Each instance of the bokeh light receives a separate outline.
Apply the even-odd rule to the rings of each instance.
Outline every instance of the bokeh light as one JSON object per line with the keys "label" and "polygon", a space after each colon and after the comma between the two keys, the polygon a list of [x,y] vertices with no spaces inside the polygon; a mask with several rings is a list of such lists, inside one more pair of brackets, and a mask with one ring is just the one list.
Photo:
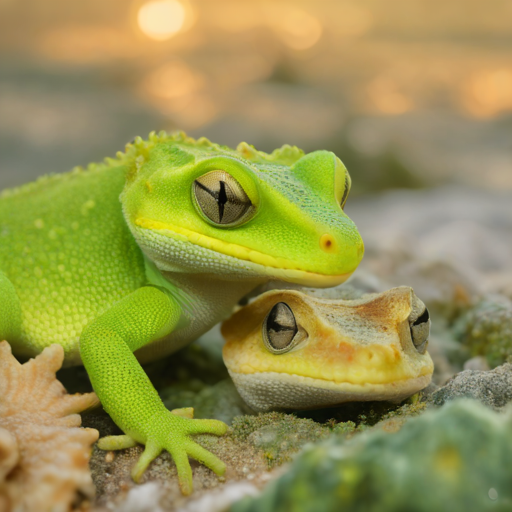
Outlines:
{"label": "bokeh light", "polygon": [[138,11],[137,18],[139,27],[144,34],[150,38],[159,41],[164,41],[170,38],[182,30],[185,24],[186,18],[186,10],[182,3],[177,0],[151,0],[140,7]]}
{"label": "bokeh light", "polygon": [[[41,174],[99,158],[134,137],[155,129],[182,129],[235,145],[241,136],[259,148],[269,150],[288,142],[310,150],[322,147],[345,154],[349,167],[377,173],[382,166],[405,161],[410,173],[429,180],[480,183],[482,166],[486,169],[485,185],[512,189],[510,134],[506,133],[512,118],[512,2],[501,0],[454,0],[427,8],[424,0],[391,0],[387,2],[348,0],[123,0],[76,2],[60,0],[0,1],[0,136],[1,170],[12,177],[10,183],[20,183]],[[374,181],[359,170],[366,187]]]}
{"label": "bokeh light", "polygon": [[174,59],[155,69],[142,81],[142,91],[145,97],[163,113],[170,116],[178,122],[182,128],[189,129],[198,127],[210,121],[216,116],[218,109],[205,89],[206,81],[203,74],[193,69],[182,60]]}
{"label": "bokeh light", "polygon": [[315,45],[319,40],[322,34],[322,26],[319,20],[304,10],[290,7],[283,12],[277,12],[279,19],[275,21],[274,26],[279,29],[279,34],[286,45],[295,50],[305,50]]}
{"label": "bokeh light", "polygon": [[193,71],[184,63],[178,60],[174,60],[163,65],[148,75],[144,82],[145,89],[149,94],[157,98],[170,100],[180,98],[195,92],[201,88],[203,80],[199,73]]}
{"label": "bokeh light", "polygon": [[465,103],[470,113],[478,117],[487,117],[494,116],[504,111],[512,111],[512,68],[499,68],[492,70],[488,70],[477,73],[467,82],[465,89]]}

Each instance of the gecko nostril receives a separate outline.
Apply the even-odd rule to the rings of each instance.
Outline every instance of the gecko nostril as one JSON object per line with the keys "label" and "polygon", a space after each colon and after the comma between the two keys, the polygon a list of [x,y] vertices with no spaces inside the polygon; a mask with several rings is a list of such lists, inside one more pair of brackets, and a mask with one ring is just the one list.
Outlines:
{"label": "gecko nostril", "polygon": [[333,253],[337,252],[336,244],[333,236],[329,234],[325,234],[320,237],[320,246],[322,250],[328,253]]}

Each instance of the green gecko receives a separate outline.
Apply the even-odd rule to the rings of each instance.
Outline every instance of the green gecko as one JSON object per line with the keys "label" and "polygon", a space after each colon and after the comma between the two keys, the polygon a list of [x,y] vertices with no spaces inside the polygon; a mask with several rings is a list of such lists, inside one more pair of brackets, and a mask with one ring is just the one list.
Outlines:
{"label": "green gecko", "polygon": [[137,482],[153,459],[166,449],[175,461],[182,493],[192,492],[192,472],[188,459],[189,455],[222,476],[225,464],[190,438],[194,433],[225,434],[227,427],[221,421],[192,419],[186,410],[168,411],[139,363],[161,358],[183,347],[229,315],[236,302],[269,279],[329,288],[347,280],[363,257],[363,243],[355,226],[342,210],[352,182],[342,162],[330,151],[317,151],[307,154],[295,147],[285,146],[268,155],[243,142],[234,150],[202,138],[195,140],[182,133],[160,133],[143,140],[139,137],[114,159],[65,174],[46,177],[0,195],[0,339],[7,339],[18,357],[32,357],[54,342],[64,346],[66,366],[83,364],[103,406],[125,435],[102,438],[98,447],[109,450],[144,444],[146,448],[131,472]]}

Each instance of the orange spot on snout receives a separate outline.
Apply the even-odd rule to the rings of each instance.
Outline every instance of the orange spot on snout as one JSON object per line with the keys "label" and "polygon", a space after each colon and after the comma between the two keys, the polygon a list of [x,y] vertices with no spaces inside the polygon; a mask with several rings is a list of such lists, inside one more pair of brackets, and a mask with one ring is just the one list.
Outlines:
{"label": "orange spot on snout", "polygon": [[337,252],[337,249],[335,240],[333,236],[329,234],[323,234],[320,238],[320,246],[323,251],[329,253],[333,253]]}

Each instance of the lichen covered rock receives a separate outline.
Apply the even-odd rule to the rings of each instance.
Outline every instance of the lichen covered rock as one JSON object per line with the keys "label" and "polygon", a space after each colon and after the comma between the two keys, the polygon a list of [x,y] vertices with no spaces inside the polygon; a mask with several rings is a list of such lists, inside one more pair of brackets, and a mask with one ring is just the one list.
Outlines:
{"label": "lichen covered rock", "polygon": [[277,480],[269,484],[260,497],[244,499],[233,506],[232,512],[292,511],[297,512],[337,512],[343,510],[354,512],[430,512],[436,510],[462,512],[505,511],[512,509],[512,411],[500,415],[474,401],[467,400],[450,403],[438,410],[430,411],[406,422],[399,432],[391,434],[381,430],[368,431],[349,440],[333,437],[304,451],[292,464],[290,470]]}
{"label": "lichen covered rock", "polygon": [[305,444],[325,439],[334,433],[343,434],[350,434],[356,431],[356,424],[350,421],[339,423],[321,424],[306,418],[298,418],[294,415],[277,412],[261,413],[256,416],[243,416],[235,418],[233,422],[233,434],[235,439],[247,442],[261,452],[270,469],[291,459]]}
{"label": "lichen covered rock", "polygon": [[492,368],[507,362],[512,356],[512,300],[502,296],[487,296],[481,301],[460,320],[458,327],[460,339],[469,349],[473,356],[484,356]]}
{"label": "lichen covered rock", "polygon": [[494,409],[499,410],[512,401],[512,364],[504,364],[490,371],[465,370],[459,373],[454,377],[444,386],[436,391],[428,397],[428,401],[436,405],[442,405],[446,402],[459,398],[473,398]]}

